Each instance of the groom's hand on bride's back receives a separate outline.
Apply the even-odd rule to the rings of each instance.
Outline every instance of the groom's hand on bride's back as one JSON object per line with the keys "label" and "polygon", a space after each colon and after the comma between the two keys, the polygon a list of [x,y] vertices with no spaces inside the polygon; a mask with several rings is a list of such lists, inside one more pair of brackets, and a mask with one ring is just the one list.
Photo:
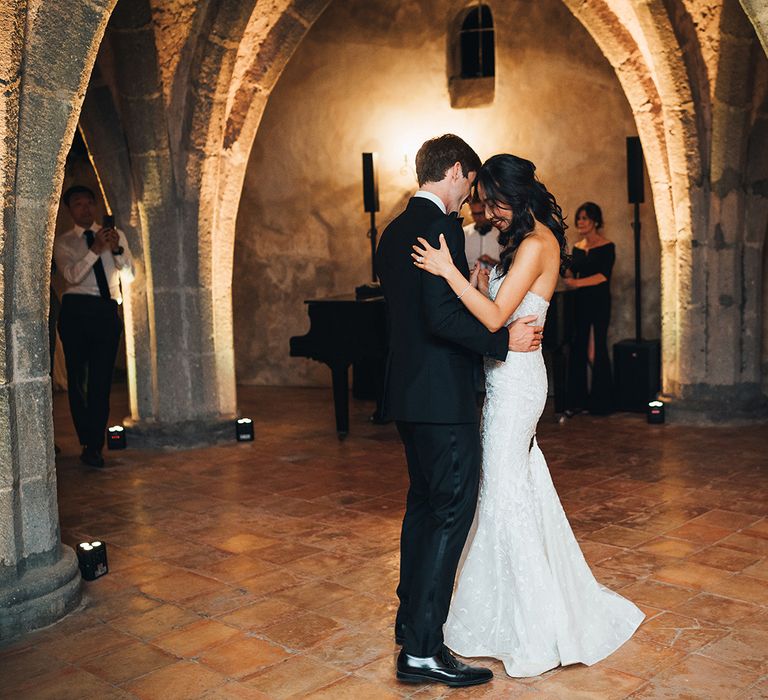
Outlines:
{"label": "groom's hand on bride's back", "polygon": [[508,349],[515,352],[530,352],[538,349],[541,345],[543,334],[543,327],[527,325],[535,321],[539,318],[535,315],[529,315],[517,319],[508,325],[509,337]]}

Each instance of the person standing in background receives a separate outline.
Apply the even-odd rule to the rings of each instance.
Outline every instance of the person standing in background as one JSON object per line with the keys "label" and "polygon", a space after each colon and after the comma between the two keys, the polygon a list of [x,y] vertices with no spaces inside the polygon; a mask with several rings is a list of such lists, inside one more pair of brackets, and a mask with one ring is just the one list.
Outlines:
{"label": "person standing in background", "polygon": [[484,205],[477,199],[473,197],[469,203],[473,223],[463,227],[465,239],[465,253],[470,271],[474,268],[476,262],[480,262],[483,267],[490,269],[496,266],[500,260],[502,247],[498,243],[499,232],[486,217]]}
{"label": "person standing in background", "polygon": [[95,195],[89,188],[77,185],[69,188],[63,195],[63,200],[73,219],[75,226],[54,241],[54,257],[57,268],[67,283],[62,297],[59,330],[66,360],[69,406],[82,449],[81,461],[91,466],[102,467],[104,463],[102,453],[109,414],[109,400],[113,373],[122,327],[117,305],[121,299],[121,280],[126,284],[134,279],[133,262],[126,238],[123,233],[112,226],[100,227],[94,223]]}
{"label": "person standing in background", "polygon": [[[611,311],[610,279],[615,259],[615,245],[602,235],[603,219],[601,208],[593,202],[585,202],[576,211],[576,227],[581,239],[574,245],[570,269],[565,279],[565,284],[575,290],[575,330],[569,372],[566,415],[570,416],[585,409],[594,414],[606,414],[611,412],[613,405],[613,391],[611,366],[607,343],[607,337]],[[587,366],[591,366],[591,385],[588,389]]]}

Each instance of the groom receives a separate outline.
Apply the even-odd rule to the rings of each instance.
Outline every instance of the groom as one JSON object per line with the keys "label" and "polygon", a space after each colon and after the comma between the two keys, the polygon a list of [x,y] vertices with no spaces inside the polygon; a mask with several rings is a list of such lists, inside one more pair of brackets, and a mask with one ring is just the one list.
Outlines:
{"label": "groom", "polygon": [[426,238],[433,247],[440,247],[438,235],[444,233],[456,266],[469,277],[461,221],[456,216],[482,163],[472,148],[456,135],[448,134],[424,142],[415,159],[419,189],[405,209],[383,232],[375,260],[390,316],[390,343],[383,411],[395,421],[406,453],[410,482],[401,537],[400,582],[397,591],[400,603],[395,626],[396,641],[404,645],[397,661],[397,679],[410,682],[438,681],[454,687],[478,684],[492,680],[491,670],[468,666],[456,660],[444,646],[442,630],[448,611],[458,562],[474,516],[478,490],[480,462],[480,444],[472,367],[481,355],[503,361],[509,350],[525,352],[540,346],[542,329],[526,325],[536,317],[525,317],[493,334],[470,314],[443,279],[415,268],[410,254],[418,236]]}

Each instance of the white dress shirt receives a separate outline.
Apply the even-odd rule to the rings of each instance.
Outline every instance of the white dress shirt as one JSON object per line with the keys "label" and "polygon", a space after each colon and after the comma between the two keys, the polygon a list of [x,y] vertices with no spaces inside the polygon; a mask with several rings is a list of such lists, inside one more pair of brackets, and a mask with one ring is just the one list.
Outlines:
{"label": "white dress shirt", "polygon": [[[75,294],[101,296],[93,267],[97,259],[101,258],[112,299],[121,302],[120,282],[129,283],[133,281],[135,272],[132,258],[126,237],[122,231],[118,230],[119,244],[123,249],[122,255],[113,255],[110,249],[105,249],[99,257],[89,248],[84,233],[86,229],[76,224],[74,228],[58,236],[54,242],[54,257],[57,269],[65,279],[67,286],[62,295]],[[90,228],[95,234],[101,227],[95,223]]]}
{"label": "white dress shirt", "polygon": [[502,249],[498,242],[499,231],[494,226],[487,234],[481,235],[476,228],[474,222],[464,227],[465,241],[465,253],[471,271],[477,260],[483,255],[487,255],[495,260],[500,260]]}
{"label": "white dress shirt", "polygon": [[424,198],[429,200],[436,204],[444,214],[447,214],[446,206],[442,200],[436,195],[434,193],[422,190],[418,190],[414,195],[414,197]]}

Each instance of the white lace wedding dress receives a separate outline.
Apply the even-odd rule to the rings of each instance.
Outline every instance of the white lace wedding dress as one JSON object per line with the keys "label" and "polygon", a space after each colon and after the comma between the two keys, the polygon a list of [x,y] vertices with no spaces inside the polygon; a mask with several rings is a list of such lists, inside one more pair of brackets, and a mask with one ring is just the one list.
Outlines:
{"label": "white lace wedding dress", "polygon": [[[463,657],[492,657],[502,661],[508,674],[514,677],[536,676],[557,666],[580,662],[589,665],[608,656],[630,638],[645,616],[633,603],[599,584],[592,575],[567,520],[554,487],[545,460],[534,436],[547,396],[547,377],[541,351],[526,353],[509,353],[505,362],[486,360],[486,395],[482,427],[483,460],[479,502],[444,631],[446,646]],[[512,318],[535,314],[543,326],[549,303],[541,297],[529,291]],[[491,279],[490,294],[494,299],[503,278]]]}

